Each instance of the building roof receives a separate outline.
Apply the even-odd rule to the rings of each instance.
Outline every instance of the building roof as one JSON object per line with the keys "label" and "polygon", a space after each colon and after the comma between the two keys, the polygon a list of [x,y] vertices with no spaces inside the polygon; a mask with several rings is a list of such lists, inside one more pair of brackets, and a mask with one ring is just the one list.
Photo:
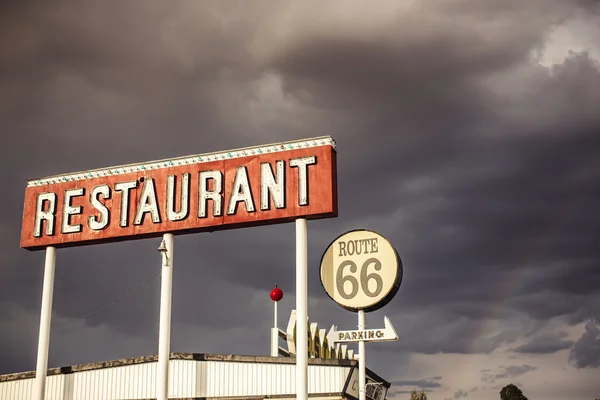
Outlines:
{"label": "building roof", "polygon": [[[177,399],[214,398],[291,398],[295,392],[295,357],[282,357],[189,353],[170,353],[170,379],[169,398]],[[46,390],[51,399],[74,399],[85,398],[90,400],[123,399],[150,399],[155,394],[157,355],[146,356],[48,369]],[[324,359],[308,358],[308,392],[311,397],[332,397],[357,400],[358,395],[358,361],[347,359]],[[0,375],[0,398],[8,400],[19,400],[27,398],[33,387],[35,371]],[[367,381],[371,383],[366,397],[371,400],[384,400],[391,384],[367,368]]]}

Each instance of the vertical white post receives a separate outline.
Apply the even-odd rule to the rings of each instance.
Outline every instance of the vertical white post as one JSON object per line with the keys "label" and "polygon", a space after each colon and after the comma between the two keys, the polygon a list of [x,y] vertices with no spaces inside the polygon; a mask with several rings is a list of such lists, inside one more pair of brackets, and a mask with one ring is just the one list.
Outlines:
{"label": "vertical white post", "polygon": [[274,322],[273,326],[274,328],[278,328],[278,301],[275,301],[274,304]]}
{"label": "vertical white post", "polygon": [[[365,343],[362,339],[358,342],[359,358],[359,400],[366,400],[366,394],[365,390],[366,382],[366,364]],[[358,310],[358,331],[365,331],[365,314],[364,310]]]}
{"label": "vertical white post", "polygon": [[43,284],[41,310],[39,333],[36,372],[34,385],[33,400],[44,400],[45,396],[45,390],[46,376],[48,364],[48,360],[51,320],[55,269],[56,249],[50,246],[46,248],[44,276]]}
{"label": "vertical white post", "polygon": [[308,368],[308,345],[307,341],[308,317],[307,283],[308,279],[307,264],[307,221],[303,218],[296,219],[296,311],[297,315],[296,330],[297,334],[296,347],[296,400],[307,400],[308,394],[307,372]]}
{"label": "vertical white post", "polygon": [[277,316],[278,308],[278,301],[273,301],[274,305],[274,322],[273,326],[271,330],[271,348],[270,353],[271,357],[278,357],[279,353],[279,347],[278,343],[279,343],[278,320],[278,314]]}
{"label": "vertical white post", "polygon": [[[174,244],[173,234],[168,233],[163,235],[163,243],[159,249],[162,253],[160,310],[159,323],[159,341],[158,356],[157,375],[156,379],[157,383],[157,389],[156,396],[157,400],[168,400],[169,380],[168,382],[169,372],[170,338],[171,322],[172,279]],[[164,246],[164,250],[160,250]]]}

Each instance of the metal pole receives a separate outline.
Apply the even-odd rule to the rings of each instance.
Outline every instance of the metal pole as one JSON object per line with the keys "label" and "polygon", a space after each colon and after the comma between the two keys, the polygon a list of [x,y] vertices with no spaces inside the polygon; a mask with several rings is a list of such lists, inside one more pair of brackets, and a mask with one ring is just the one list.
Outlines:
{"label": "metal pole", "polygon": [[279,338],[278,329],[277,321],[278,322],[277,314],[278,310],[278,302],[274,300],[274,324],[271,330],[271,349],[270,353],[271,357],[278,357],[279,353],[279,349],[278,342]]}
{"label": "metal pole", "polygon": [[50,246],[46,248],[44,276],[43,284],[41,310],[39,333],[36,373],[33,396],[33,400],[44,400],[45,396],[45,390],[46,376],[48,364],[48,360],[51,320],[55,269],[56,249]]}
{"label": "metal pole", "polygon": [[297,400],[307,400],[308,394],[308,385],[307,381],[308,363],[307,322],[308,318],[307,283],[308,278],[307,265],[307,221],[303,218],[296,219],[296,311],[297,315],[296,330],[296,396]]}
{"label": "metal pole", "polygon": [[[366,384],[366,363],[365,344],[364,340],[360,340],[358,344],[359,356],[359,400],[366,400],[366,394],[365,390]],[[358,310],[358,331],[365,331],[365,314],[364,310]]]}
{"label": "metal pole", "polygon": [[278,303],[276,300],[274,303],[274,322],[273,326],[274,328],[278,328]]}
{"label": "metal pole", "polygon": [[168,233],[163,235],[163,242],[159,250],[162,254],[161,279],[161,292],[160,305],[159,328],[159,343],[157,373],[157,390],[156,394],[157,400],[167,400],[168,396],[169,382],[168,383],[169,371],[170,339],[171,321],[171,312],[173,263],[174,243],[173,234]]}

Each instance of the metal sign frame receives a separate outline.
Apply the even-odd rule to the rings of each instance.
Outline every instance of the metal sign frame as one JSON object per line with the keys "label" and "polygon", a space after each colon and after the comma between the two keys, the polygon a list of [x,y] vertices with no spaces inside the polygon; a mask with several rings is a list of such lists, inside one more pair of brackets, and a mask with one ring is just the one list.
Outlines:
{"label": "metal sign frame", "polygon": [[[301,332],[307,331],[308,288],[307,219],[337,217],[337,155],[333,138],[325,136],[315,138],[226,151],[54,176],[28,181],[25,195],[21,233],[21,248],[29,250],[45,250],[45,261],[35,379],[32,400],[44,400],[47,368],[57,248],[163,236],[158,250],[161,256],[161,282],[156,400],[168,400],[174,234],[201,232],[295,221],[296,251],[296,291],[297,329]],[[307,372],[308,368],[307,341],[297,342],[296,373],[296,396],[298,400],[306,400],[308,396]],[[290,179],[292,188],[288,190],[285,164],[297,170],[297,176]],[[311,176],[315,178],[314,164],[323,169],[320,181],[310,184]],[[226,205],[219,209],[213,203],[226,203],[221,197],[226,190],[231,191]],[[209,196],[212,201],[212,219],[206,219],[207,203]],[[113,203],[112,192],[120,192],[120,208]],[[289,206],[284,199],[294,195],[298,205]],[[119,210],[119,219],[110,213],[109,206]],[[136,207],[127,207],[126,198],[134,200]],[[195,190],[190,189],[191,178],[198,182]],[[166,191],[156,192],[158,182]],[[287,159],[276,158],[288,153]],[[179,210],[174,206],[179,197]],[[214,179],[209,188],[207,179]],[[236,214],[241,207],[244,213]],[[190,170],[197,174],[192,178]]]}

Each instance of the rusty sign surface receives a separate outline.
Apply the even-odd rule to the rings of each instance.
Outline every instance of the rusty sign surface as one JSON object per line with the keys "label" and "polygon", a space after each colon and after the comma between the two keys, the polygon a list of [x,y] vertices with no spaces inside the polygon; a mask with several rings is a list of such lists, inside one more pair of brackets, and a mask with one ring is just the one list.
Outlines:
{"label": "rusty sign surface", "polygon": [[337,217],[336,144],[330,136],[262,146],[88,171],[27,181],[25,193],[20,247],[31,250],[39,250],[48,246],[65,247],[159,236],[167,232],[181,234],[286,222],[300,217],[310,219]]}

